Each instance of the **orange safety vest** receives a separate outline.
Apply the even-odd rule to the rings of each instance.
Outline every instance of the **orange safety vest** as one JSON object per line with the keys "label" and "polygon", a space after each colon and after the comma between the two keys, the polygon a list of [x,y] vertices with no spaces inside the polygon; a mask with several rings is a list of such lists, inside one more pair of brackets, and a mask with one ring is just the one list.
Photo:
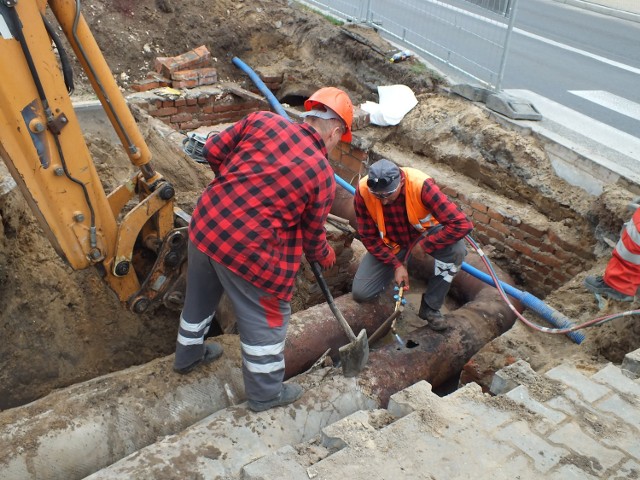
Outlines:
{"label": "orange safety vest", "polygon": [[[423,234],[430,228],[440,223],[433,216],[430,210],[426,208],[422,201],[422,189],[425,180],[432,177],[419,170],[408,167],[404,167],[400,169],[404,172],[405,180],[405,192],[407,216],[410,223],[415,229]],[[364,176],[360,181],[358,186],[359,191],[372,218],[378,228],[380,237],[387,246],[392,249],[393,253],[396,254],[402,249],[400,245],[388,239],[385,226],[382,201],[369,192],[367,185],[368,176]]]}
{"label": "orange safety vest", "polygon": [[627,295],[634,296],[640,285],[640,207],[635,212],[631,220],[627,224],[612,254],[612,258],[607,265],[604,275],[604,282],[615,289]]}

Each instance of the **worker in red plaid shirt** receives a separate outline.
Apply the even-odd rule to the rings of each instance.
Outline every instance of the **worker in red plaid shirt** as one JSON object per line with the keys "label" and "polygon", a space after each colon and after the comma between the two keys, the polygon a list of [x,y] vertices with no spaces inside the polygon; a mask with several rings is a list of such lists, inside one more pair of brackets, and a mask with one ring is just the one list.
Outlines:
{"label": "worker in red plaid shirt", "polygon": [[409,277],[405,262],[414,245],[418,244],[435,259],[435,271],[428,281],[426,291],[422,296],[419,317],[426,321],[432,330],[441,331],[446,330],[447,324],[440,311],[455,275],[458,271],[467,253],[463,239],[472,230],[473,225],[463,212],[442,192],[431,177],[414,168],[400,168],[388,159],[381,159],[370,166],[368,174],[359,182],[354,199],[358,233],[368,252],[360,263],[353,282],[352,293],[354,300],[361,302],[368,301],[378,296],[393,279],[397,285],[409,286]]}
{"label": "worker in red plaid shirt", "polygon": [[341,140],[350,142],[353,107],[347,94],[333,86],[316,91],[305,103],[304,123],[293,123],[274,113],[265,111],[253,113],[206,141],[203,154],[216,175],[197,202],[189,228],[187,290],[178,333],[174,370],[185,374],[200,364],[211,362],[222,354],[222,346],[215,342],[203,343],[222,295],[225,291],[234,307],[241,344],[245,390],[249,408],[258,411],[293,402],[303,394],[302,387],[291,382],[284,384],[284,345],[291,309],[290,305],[295,279],[303,252],[309,261],[317,261],[325,270],[335,264],[335,253],[327,241],[324,226],[335,195],[333,171],[328,161],[328,154]]}

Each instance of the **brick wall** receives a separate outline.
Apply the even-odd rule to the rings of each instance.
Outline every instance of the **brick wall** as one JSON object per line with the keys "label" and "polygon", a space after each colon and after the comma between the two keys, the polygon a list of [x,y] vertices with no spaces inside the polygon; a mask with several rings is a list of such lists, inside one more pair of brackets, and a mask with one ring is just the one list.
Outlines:
{"label": "brick wall", "polygon": [[235,122],[252,112],[267,108],[266,101],[243,97],[217,88],[205,89],[207,88],[190,90],[187,94],[169,96],[152,91],[136,94],[129,97],[129,101],[136,104],[148,112],[151,116],[156,118],[178,131],[186,132],[200,127]]}

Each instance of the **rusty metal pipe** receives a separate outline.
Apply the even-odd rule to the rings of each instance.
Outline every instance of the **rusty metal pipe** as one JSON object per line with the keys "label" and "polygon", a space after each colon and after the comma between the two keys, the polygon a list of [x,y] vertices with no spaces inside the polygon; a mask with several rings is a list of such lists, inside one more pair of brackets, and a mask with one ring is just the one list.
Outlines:
{"label": "rusty metal pipe", "polygon": [[[503,301],[495,288],[464,272],[460,272],[453,280],[451,292],[465,303],[462,307],[444,316],[450,327],[444,334],[437,334],[427,328],[420,329],[412,333],[407,343],[411,346],[398,350],[395,344],[371,352],[370,365],[365,371],[374,376],[371,372],[381,368],[380,377],[377,382],[384,403],[392,393],[423,379],[436,387],[461,370],[466,361],[484,345],[511,327],[517,317]],[[306,370],[329,349],[334,353],[349,341],[342,329],[332,315],[328,305],[320,304],[292,316],[285,347],[286,379]],[[370,337],[393,312],[392,291],[387,291],[376,301],[368,303],[356,303],[349,294],[336,298],[335,303],[355,332],[365,328]],[[409,268],[413,275],[426,277],[434,270],[432,257],[417,251],[410,260]],[[482,260],[473,254],[467,262],[479,266]],[[507,275],[497,270],[501,280],[512,281]],[[515,309],[522,310],[522,304],[514,302]],[[375,367],[381,361],[385,366]]]}

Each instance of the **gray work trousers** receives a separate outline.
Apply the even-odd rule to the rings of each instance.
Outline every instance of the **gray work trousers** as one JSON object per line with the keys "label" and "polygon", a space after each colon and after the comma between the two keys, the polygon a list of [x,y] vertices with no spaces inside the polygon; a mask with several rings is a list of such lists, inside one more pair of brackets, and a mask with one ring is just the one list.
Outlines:
{"label": "gray work trousers", "polygon": [[[422,301],[428,305],[431,309],[438,310],[442,307],[446,296],[450,288],[452,279],[458,271],[467,253],[463,239],[453,244],[442,248],[429,254],[435,259],[434,272],[428,279],[426,290],[422,297]],[[355,301],[360,302],[370,301],[380,294],[394,279],[394,267],[381,262],[368,252],[363,258],[355,275],[352,287],[352,296]],[[402,262],[406,254],[406,248],[398,253],[396,258]]]}
{"label": "gray work trousers", "polygon": [[281,391],[285,368],[284,359],[284,348],[287,329],[291,313],[290,303],[279,299],[255,286],[229,270],[224,266],[215,262],[189,242],[186,297],[181,317],[176,347],[175,364],[176,368],[183,368],[202,358],[204,351],[204,338],[209,328],[223,293],[226,292],[234,307],[242,350],[244,386],[247,398],[256,401],[264,401],[274,399]]}

